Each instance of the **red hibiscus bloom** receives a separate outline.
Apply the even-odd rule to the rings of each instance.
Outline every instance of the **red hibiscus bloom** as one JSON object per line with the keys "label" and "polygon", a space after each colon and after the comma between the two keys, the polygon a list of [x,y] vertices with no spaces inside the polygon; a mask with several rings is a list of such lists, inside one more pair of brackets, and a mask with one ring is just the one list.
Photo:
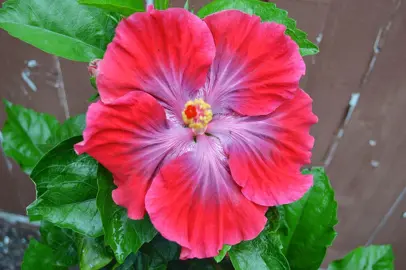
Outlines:
{"label": "red hibiscus bloom", "polygon": [[264,227],[266,207],[290,203],[301,198],[312,185],[312,176],[300,174],[300,167],[309,163],[314,140],[309,134],[310,126],[318,120],[312,112],[310,97],[298,87],[299,81],[306,69],[295,42],[285,34],[285,26],[275,23],[261,23],[259,17],[233,10],[216,13],[202,20],[184,9],[154,10],[151,6],[147,12],[135,14],[122,21],[117,28],[115,37],[97,67],[97,84],[102,100],[91,105],[87,114],[87,126],[84,132],[84,141],[74,146],[78,153],[88,153],[113,173],[117,188],[112,195],[115,202],[128,210],[128,216],[133,219],[142,219],[147,211],[157,230],[166,238],[182,245],[181,259],[214,257],[225,244],[233,245],[241,241],[255,238]]}

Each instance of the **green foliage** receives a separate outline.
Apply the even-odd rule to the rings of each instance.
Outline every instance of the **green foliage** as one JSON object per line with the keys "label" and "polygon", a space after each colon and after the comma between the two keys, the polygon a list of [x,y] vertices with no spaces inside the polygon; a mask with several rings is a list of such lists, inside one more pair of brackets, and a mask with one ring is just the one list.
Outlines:
{"label": "green foliage", "polygon": [[234,268],[231,263],[230,260],[224,260],[220,263],[216,263],[216,261],[212,259],[192,259],[190,260],[183,260],[171,261],[168,265],[167,269],[170,270],[234,270]]}
{"label": "green foliage", "polygon": [[99,90],[97,88],[96,80],[96,77],[90,77],[90,83],[95,90]]}
{"label": "green foliage", "polygon": [[268,218],[268,223],[263,232],[258,237],[253,240],[243,242],[235,246],[233,246],[229,253],[232,263],[236,270],[254,269],[259,270],[289,270],[289,264],[282,252],[282,245],[277,230],[279,226],[280,218],[277,208],[271,208],[268,212],[267,216]]}
{"label": "green foliage", "polygon": [[154,0],[154,6],[156,9],[163,10],[167,9],[169,6],[169,0]]}
{"label": "green foliage", "polygon": [[112,192],[115,188],[111,174],[106,169],[99,165],[98,176],[98,182],[99,190],[97,196],[97,206],[100,212],[101,218],[103,225],[105,236],[105,241],[113,250],[116,258],[119,263],[123,263],[127,256],[131,253],[136,253],[143,244],[152,240],[156,234],[156,231],[150,222],[149,218],[146,217],[142,220],[132,220],[127,217],[127,213],[125,209],[118,206],[112,201]]}
{"label": "green foliage", "polygon": [[76,137],[77,136],[81,136],[82,133],[85,128],[86,121],[86,117],[84,114],[80,114],[80,115],[67,119],[64,123],[57,128],[53,134],[49,138],[46,143],[50,148],[49,150],[53,147],[57,145],[59,143],[70,138]]}
{"label": "green foliage", "polygon": [[100,269],[108,264],[112,261],[113,257],[109,250],[104,245],[103,237],[96,238],[84,237],[77,237],[76,242],[78,247],[79,253],[79,261],[80,261],[79,265],[81,270],[95,270]]}
{"label": "green foliage", "polygon": [[[88,99],[88,102],[92,103],[97,101],[100,97],[99,93],[98,92],[94,94]],[[91,77],[90,79],[90,83],[95,90],[99,90],[97,88],[96,82],[96,78],[95,77]]]}
{"label": "green foliage", "polygon": [[136,12],[140,12],[145,10],[145,1],[143,0],[78,0],[79,3],[85,5],[94,6],[103,9],[107,11],[116,12],[125,16],[128,16]]}
{"label": "green foliage", "polygon": [[[153,227],[147,215],[143,220],[128,219],[126,210],[116,205],[112,199],[112,191],[116,188],[111,173],[88,155],[77,155],[72,146],[81,141],[86,119],[84,114],[71,118],[61,124],[52,116],[32,111],[5,101],[7,120],[2,131],[3,139],[2,146],[6,154],[16,160],[23,170],[30,175],[36,186],[38,198],[26,209],[31,220],[41,220],[41,242],[32,239],[24,257],[22,269],[65,269],[77,265],[86,270],[100,269],[189,270],[251,269],[260,270],[302,270],[317,270],[322,263],[327,247],[331,245],[336,235],[334,227],[337,223],[337,207],[333,190],[323,169],[316,168],[303,172],[314,176],[314,186],[302,199],[294,203],[269,209],[267,214],[268,222],[263,232],[255,239],[242,242],[234,246],[225,245],[218,255],[213,259],[179,261],[180,246],[163,238]],[[7,0],[0,12],[0,26],[12,35],[45,51],[65,58],[80,61],[89,61],[95,58],[102,58],[107,45],[112,40],[116,25],[122,17],[145,9],[144,0]],[[225,9],[237,9],[261,17],[262,21],[273,21],[287,26],[286,33],[299,44],[301,55],[312,55],[318,53],[318,48],[307,39],[307,35],[296,27],[296,22],[288,16],[286,11],[276,8],[275,4],[254,0],[215,0],[198,11],[200,18]],[[390,246],[372,246],[356,249],[344,258],[330,264],[328,270],[349,269],[393,269],[393,254]],[[154,0],[155,8],[168,9],[169,0]],[[187,0],[184,8],[190,8]],[[95,78],[90,80],[95,87]]]}
{"label": "green foliage", "polygon": [[233,246],[228,245],[224,245],[223,247],[217,256],[214,257],[215,261],[219,263],[220,262],[223,260],[227,253],[231,248]]}
{"label": "green foliage", "polygon": [[66,269],[77,264],[78,262],[77,249],[75,244],[76,234],[69,230],[59,228],[48,222],[42,222],[40,230],[41,234],[42,242],[32,239],[31,238],[29,246],[25,252],[22,267],[23,270],[42,269],[46,270],[51,269]]}
{"label": "green foliage", "polygon": [[[81,133],[85,124],[85,116],[81,115],[70,119],[60,126],[56,120],[52,121],[52,128],[39,144],[50,149],[37,164],[32,172],[31,176],[37,187],[37,200],[27,208],[32,220],[46,220],[56,224],[44,223],[41,231],[44,243],[33,243],[29,255],[34,247],[45,253],[52,250],[49,267],[67,267],[80,261],[83,269],[89,261],[94,261],[94,269],[107,265],[112,259],[113,252],[118,263],[117,268],[121,269],[130,263],[141,266],[145,269],[164,269],[165,265],[179,256],[179,246],[158,236],[150,243],[156,233],[148,218],[138,221],[128,219],[126,210],[114,204],[111,195],[114,186],[111,174],[90,157],[86,155],[77,156],[73,149],[73,145],[81,140]],[[290,269],[289,264],[292,269],[317,269],[324,257],[326,249],[336,236],[333,227],[336,223],[336,205],[333,192],[323,169],[316,168],[305,172],[314,174],[315,186],[300,200],[292,204],[279,207],[277,213],[273,207],[268,213],[269,223],[264,231],[254,240],[241,243],[233,247],[226,246],[215,259],[219,262],[223,260],[228,250],[235,269],[244,269],[255,266],[256,269]],[[18,127],[34,117],[38,123],[50,123],[48,115],[41,114],[7,103],[10,117],[3,132],[8,143],[33,134],[28,132],[15,133],[30,129]],[[193,261],[187,264],[187,268],[214,269],[221,267],[209,261]],[[42,153],[31,157],[34,163],[41,157]],[[79,234],[97,237],[105,233],[104,238],[90,238]],[[112,248],[112,252],[105,248],[104,243]],[[25,144],[31,140],[22,140]]]}
{"label": "green foliage", "polygon": [[99,93],[95,93],[97,94],[93,94],[88,100],[88,102],[92,103],[97,102],[100,97]]}
{"label": "green foliage", "polygon": [[3,8],[0,11],[0,27],[7,31],[9,34],[26,42],[46,52],[72,60],[88,62],[93,59],[98,58],[102,58],[107,45],[112,40],[116,23],[109,14],[102,10],[95,8],[81,5],[74,0],[63,1],[47,0],[8,0],[3,4]]}
{"label": "green foliage", "polygon": [[[134,269],[157,270],[163,270],[167,269],[167,266],[170,261],[179,259],[180,251],[180,247],[176,244],[167,240],[161,236],[157,235],[152,242],[144,244],[140,251],[137,253],[129,256],[123,266],[116,268],[121,270],[128,269]],[[130,265],[133,267],[127,268],[129,267],[125,265]]]}
{"label": "green foliage", "polygon": [[233,9],[237,9],[249,14],[253,14],[259,16],[262,21],[271,21],[283,24],[287,27],[286,33],[300,46],[300,52],[302,56],[318,54],[319,50],[317,46],[307,39],[307,34],[296,27],[296,21],[288,17],[287,11],[277,8],[275,4],[258,0],[215,0],[202,8],[198,13],[198,16],[202,18],[219,11]]}
{"label": "green foliage", "polygon": [[184,5],[184,9],[189,10],[190,9],[189,4],[189,0],[186,0]]}
{"label": "green foliage", "polygon": [[55,226],[51,223],[44,221],[41,224],[40,233],[41,231],[41,238],[44,244],[51,248],[53,251],[52,258],[55,265],[66,267],[73,266],[78,263],[78,259],[77,248],[75,242],[76,234],[70,230],[60,228]]}
{"label": "green foliage", "polygon": [[307,269],[305,270],[317,269],[321,265],[326,253],[327,247],[331,245],[335,238],[336,234],[334,227],[337,223],[337,203],[334,198],[334,192],[331,186],[323,168],[314,168],[311,170],[307,170],[303,173],[309,174],[310,172],[314,177],[314,185],[306,195],[298,201],[291,204],[279,207],[283,222],[281,224],[280,231],[283,248],[284,253],[289,262],[290,266],[293,270],[300,269]]}
{"label": "green foliage", "polygon": [[254,269],[304,269],[309,270],[314,269],[318,269],[324,258],[327,247],[331,245],[336,235],[334,227],[337,223],[337,204],[334,198],[334,192],[323,169],[321,168],[315,168],[303,172],[307,174],[311,173],[314,177],[314,185],[308,193],[300,200],[294,203],[270,209],[267,214],[269,222],[264,231],[254,240],[241,243],[233,247],[229,253],[235,269],[249,269],[250,267]]}
{"label": "green foliage", "polygon": [[8,101],[4,100],[7,115],[7,119],[2,130],[3,138],[2,147],[6,155],[14,159],[28,175],[31,172],[37,162],[44,154],[44,149],[42,145],[46,144],[48,139],[58,129],[59,124],[55,117],[30,110],[18,105],[14,105]]}
{"label": "green foliage", "polygon": [[53,252],[52,248],[39,242],[35,239],[31,239],[28,247],[24,255],[22,266],[22,270],[30,270],[34,269],[49,270],[55,270],[66,269],[68,268],[56,265],[56,259]]}
{"label": "green foliage", "polygon": [[95,270],[100,269],[110,263],[113,258],[109,249],[104,244],[103,237],[95,238],[88,237],[75,233],[71,230],[59,228],[48,222],[42,222],[40,230],[41,232],[42,244],[33,238],[24,256],[23,268],[28,270],[37,269],[69,269],[69,267],[79,264],[81,270]]}
{"label": "green foliage", "polygon": [[394,269],[394,257],[392,247],[388,245],[383,245],[381,246],[376,246],[360,247],[354,250],[348,254],[342,259],[334,261],[328,266],[328,270],[341,270],[354,269],[377,270],[390,270]]}
{"label": "green foliage", "polygon": [[7,115],[7,119],[2,130],[3,138],[2,146],[6,155],[14,159],[27,174],[30,174],[33,168],[42,157],[47,152],[57,144],[69,138],[76,136],[80,136],[85,126],[85,115],[79,115],[65,121],[62,125],[52,116],[42,113],[36,112],[18,105],[14,105],[8,101],[4,100]]}
{"label": "green foliage", "polygon": [[98,165],[96,161],[87,155],[78,156],[73,149],[73,145],[81,141],[82,137],[73,137],[59,144],[51,150],[38,162],[31,174],[32,179],[36,185],[37,191],[37,199],[27,208],[27,212],[31,220],[46,220],[55,224],[60,227],[72,229],[73,231],[87,235],[91,237],[96,237],[103,234],[102,225],[99,213],[96,206],[97,184],[97,171]]}

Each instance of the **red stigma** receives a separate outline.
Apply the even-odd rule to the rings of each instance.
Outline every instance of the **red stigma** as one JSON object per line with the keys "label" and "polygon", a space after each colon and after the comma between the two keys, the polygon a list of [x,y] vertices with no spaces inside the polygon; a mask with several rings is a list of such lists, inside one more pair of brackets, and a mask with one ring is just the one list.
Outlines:
{"label": "red stigma", "polygon": [[197,111],[196,106],[192,105],[190,105],[185,109],[185,113],[188,119],[191,119],[197,116]]}

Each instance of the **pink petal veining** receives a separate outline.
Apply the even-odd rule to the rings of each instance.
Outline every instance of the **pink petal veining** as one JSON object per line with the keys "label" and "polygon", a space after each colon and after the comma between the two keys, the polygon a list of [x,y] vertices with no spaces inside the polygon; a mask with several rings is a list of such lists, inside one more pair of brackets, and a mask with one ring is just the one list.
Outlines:
{"label": "pink petal veining", "polygon": [[229,156],[229,163],[233,178],[242,188],[243,194],[252,201],[265,206],[272,206],[290,203],[300,199],[312,185],[312,175],[302,175],[300,170],[303,165],[310,163],[311,151],[314,141],[313,137],[309,134],[310,128],[317,120],[311,109],[311,99],[305,92],[299,89],[295,97],[284,103],[268,116],[244,117],[220,117],[211,122],[207,132],[220,138]]}
{"label": "pink petal veining", "polygon": [[80,154],[85,152],[97,160],[113,174],[118,189],[114,191],[113,196],[116,203],[127,208],[129,212],[129,216],[134,219],[142,219],[145,213],[144,198],[153,178],[160,167],[169,160],[187,151],[193,141],[192,132],[181,127],[168,129],[164,110],[151,95],[141,92],[133,91],[109,104],[104,104],[100,101],[90,106],[87,115],[87,125],[84,135],[84,141],[75,145],[75,150]]}
{"label": "pink petal veining", "polygon": [[152,222],[159,232],[166,238],[176,242],[182,246],[181,259],[215,257],[224,244],[234,245],[243,240],[249,240],[255,238],[265,226],[266,220],[264,215],[267,209],[248,200],[242,195],[239,188],[232,180],[223,150],[217,139],[203,135],[197,137],[197,146],[196,151],[184,154],[163,167],[153,182],[147,194],[146,201],[146,207]]}
{"label": "pink petal veining", "polygon": [[223,112],[230,109],[244,115],[265,115],[271,112],[286,100],[293,98],[301,77],[305,72],[305,64],[299,52],[298,46],[290,37],[285,34],[286,27],[280,24],[267,22],[261,23],[259,17],[246,14],[236,10],[227,10],[210,15],[203,20],[208,24],[213,35],[216,46],[216,56],[210,70],[207,82],[203,89],[206,101],[212,105],[214,112]]}
{"label": "pink petal veining", "polygon": [[206,24],[196,16],[183,9],[173,8],[163,11],[151,9],[147,12],[138,12],[121,21],[116,30],[116,36],[108,48],[103,59],[99,65],[99,75],[96,80],[102,101],[108,103],[130,91],[141,90],[151,94],[161,102],[163,106],[181,119],[180,114],[186,101],[191,98],[204,83],[207,72],[215,54],[213,38]]}
{"label": "pink petal veining", "polygon": [[[114,201],[127,209],[129,218],[141,219],[147,211],[155,227],[165,237],[182,245],[181,259],[214,257],[225,244],[232,245],[255,238],[265,226],[266,220],[264,215],[268,207],[292,202],[301,198],[312,184],[312,176],[300,174],[301,167],[309,163],[314,140],[308,132],[317,119],[312,112],[310,97],[299,88],[299,80],[306,70],[297,45],[285,32],[285,26],[269,22],[261,23],[259,17],[232,10],[218,12],[202,20],[183,9],[170,9],[159,11],[150,6],[146,12],[135,13],[119,23],[114,40],[108,47],[103,59],[89,69],[96,77],[101,100],[89,106],[84,141],[74,146],[77,153],[88,153],[112,172],[117,189],[112,194]],[[183,124],[182,113],[186,101],[201,97],[211,105],[214,114],[205,134],[196,135]]]}

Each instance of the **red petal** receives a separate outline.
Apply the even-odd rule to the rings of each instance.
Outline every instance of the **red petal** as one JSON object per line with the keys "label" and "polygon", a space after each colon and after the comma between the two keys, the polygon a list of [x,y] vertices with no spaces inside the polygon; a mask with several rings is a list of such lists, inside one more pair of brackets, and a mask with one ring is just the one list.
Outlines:
{"label": "red petal", "polygon": [[219,112],[225,109],[231,109],[241,114],[248,115],[265,115],[271,112],[287,99],[293,98],[295,92],[298,87],[300,78],[305,72],[305,66],[297,45],[290,37],[285,34],[285,26],[275,23],[261,22],[259,17],[250,15],[234,10],[229,10],[210,15],[204,19],[213,35],[217,51],[205,88],[207,102],[212,105],[214,112]]}
{"label": "red petal", "polygon": [[227,162],[219,142],[216,138],[203,135],[197,137],[196,151],[187,153],[181,156],[162,168],[160,172],[154,180],[147,194],[146,201],[147,210],[155,227],[164,237],[179,244],[183,247],[180,259],[215,257],[224,244],[233,245],[241,241],[255,238],[265,226],[266,220],[264,214],[267,208],[252,203],[243,196],[239,188],[233,181],[229,173]]}
{"label": "red petal", "polygon": [[300,199],[312,185],[312,175],[301,175],[300,169],[304,165],[310,163],[311,151],[314,141],[309,132],[311,125],[317,122],[317,117],[312,113],[311,104],[312,100],[306,93],[299,89],[295,97],[284,103],[268,116],[254,117],[225,118],[214,120],[209,126],[207,131],[219,137],[226,146],[229,154],[229,164],[233,178],[242,188],[243,194],[249,199],[261,205],[272,206],[290,203]]}
{"label": "red petal", "polygon": [[145,212],[145,196],[150,185],[150,181],[149,181],[144,177],[140,177],[136,174],[131,174],[131,175],[119,184],[116,183],[121,181],[115,178],[115,182],[118,188],[113,191],[112,195],[113,199],[116,204],[126,208],[128,217],[135,220],[144,218]]}
{"label": "red petal", "polygon": [[215,54],[214,42],[209,29],[203,21],[191,13],[183,9],[170,8],[164,11],[160,11],[152,9],[148,12],[136,13],[127,18],[122,20],[116,30],[116,35],[113,41],[109,46],[104,57],[99,66],[99,75],[97,79],[98,88],[103,102],[108,103],[130,91],[137,90],[142,90],[154,96],[168,109],[173,111],[180,119],[184,104],[204,83],[207,73]]}
{"label": "red petal", "polygon": [[79,154],[88,153],[113,173],[118,189],[114,191],[113,198],[117,204],[127,208],[129,217],[135,219],[142,219],[145,213],[144,199],[152,179],[161,166],[169,160],[178,156],[185,151],[189,144],[193,142],[193,136],[190,130],[182,127],[168,129],[164,110],[152,96],[142,92],[134,91],[116,100],[110,104],[105,104],[100,101],[90,106],[87,115],[87,126],[84,132],[84,141],[75,145],[75,149]]}

